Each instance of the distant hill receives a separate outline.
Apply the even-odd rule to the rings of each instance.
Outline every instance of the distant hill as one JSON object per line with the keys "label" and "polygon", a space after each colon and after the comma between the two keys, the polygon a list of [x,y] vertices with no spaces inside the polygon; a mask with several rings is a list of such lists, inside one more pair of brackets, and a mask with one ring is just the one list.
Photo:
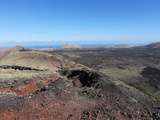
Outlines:
{"label": "distant hill", "polygon": [[45,52],[39,51],[28,49],[22,48],[24,47],[17,46],[16,47],[9,50],[8,51],[7,53],[3,54],[3,56],[0,60],[0,65],[11,65],[22,66],[34,68],[38,69],[42,69],[56,71],[60,66],[60,61],[58,55],[52,55]]}
{"label": "distant hill", "polygon": [[133,47],[133,45],[123,44],[118,44],[111,47],[114,48],[128,48]]}
{"label": "distant hill", "polygon": [[81,48],[80,45],[76,44],[67,44],[63,45],[63,48],[66,49],[77,49]]}
{"label": "distant hill", "polygon": [[157,43],[152,43],[145,46],[147,48],[155,49],[160,48],[160,42],[155,42]]}

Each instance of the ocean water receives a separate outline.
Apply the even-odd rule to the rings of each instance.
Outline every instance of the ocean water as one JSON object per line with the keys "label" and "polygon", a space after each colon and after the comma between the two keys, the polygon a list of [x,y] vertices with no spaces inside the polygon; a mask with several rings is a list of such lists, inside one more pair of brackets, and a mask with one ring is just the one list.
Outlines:
{"label": "ocean water", "polygon": [[151,43],[149,42],[140,42],[142,41],[138,42],[132,41],[124,42],[119,40],[109,41],[100,40],[94,41],[85,40],[81,41],[69,40],[71,41],[58,41],[58,40],[56,41],[48,42],[44,40],[45,41],[41,41],[21,42],[23,41],[19,42],[10,42],[0,41],[0,48],[9,48],[17,46],[21,46],[29,48],[63,48],[63,45],[66,44],[74,44],[72,45],[76,44],[80,45],[83,48],[90,48],[101,47],[105,48],[110,47],[116,45],[121,45],[125,44],[132,45],[142,45]]}
{"label": "ocean water", "polygon": [[29,48],[63,48],[63,45],[66,44],[74,44],[72,45],[76,44],[80,45],[83,48],[95,48],[99,47],[97,48],[101,47],[104,48],[111,47],[115,45],[121,45],[125,44],[132,45],[140,45],[144,44],[144,42],[142,43],[135,43],[134,41],[132,42],[123,43],[122,41],[120,42],[119,40],[119,43],[117,39],[117,41],[104,41],[100,40],[96,41],[87,41],[89,40],[83,41],[85,40],[81,41],[77,41],[71,40],[73,41],[69,41],[63,42],[57,41],[49,42],[41,41],[37,42],[39,41],[23,42],[18,42],[16,43],[12,42],[8,43],[4,41],[5,42],[0,42],[1,43],[0,45],[0,49],[1,47],[8,48],[9,48],[17,46],[21,46]]}
{"label": "ocean water", "polygon": [[[48,45],[44,44],[19,44],[17,45],[9,45],[3,46],[5,45],[1,46],[0,47],[3,48],[11,48],[16,46],[20,46],[28,48],[58,48],[56,49],[61,48],[63,48],[63,45],[61,44]],[[112,44],[77,44],[80,45],[81,48],[90,48],[105,47],[109,47],[114,45]]]}
{"label": "ocean water", "polygon": [[[105,48],[113,46],[115,44],[80,44],[80,47],[83,48],[101,48],[99,47]],[[55,45],[51,46],[43,45],[28,45],[30,46],[25,46],[23,47],[32,48],[55,48],[60,49],[58,48],[63,48],[63,45]]]}

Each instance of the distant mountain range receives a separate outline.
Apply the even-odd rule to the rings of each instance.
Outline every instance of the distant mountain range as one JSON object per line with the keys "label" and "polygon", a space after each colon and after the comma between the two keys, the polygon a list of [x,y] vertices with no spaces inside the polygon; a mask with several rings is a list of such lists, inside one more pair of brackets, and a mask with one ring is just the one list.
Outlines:
{"label": "distant mountain range", "polygon": [[153,43],[145,45],[134,45],[126,44],[122,44],[112,45],[111,48],[125,48],[138,47],[143,48],[156,49],[160,49],[160,42],[157,42]]}

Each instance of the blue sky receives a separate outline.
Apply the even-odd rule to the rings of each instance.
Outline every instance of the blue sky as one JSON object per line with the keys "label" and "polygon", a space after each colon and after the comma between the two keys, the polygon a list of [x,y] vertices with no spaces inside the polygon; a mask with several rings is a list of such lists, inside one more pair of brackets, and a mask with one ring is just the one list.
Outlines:
{"label": "blue sky", "polygon": [[76,42],[80,41],[84,43],[109,43],[107,44],[118,43],[143,44],[151,42],[160,41],[160,0],[0,0],[0,46],[19,44],[48,44],[57,43]]}

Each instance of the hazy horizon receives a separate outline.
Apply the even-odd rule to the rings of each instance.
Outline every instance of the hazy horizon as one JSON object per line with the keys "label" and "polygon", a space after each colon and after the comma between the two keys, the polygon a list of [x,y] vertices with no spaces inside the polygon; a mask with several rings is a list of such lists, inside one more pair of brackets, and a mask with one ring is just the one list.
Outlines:
{"label": "hazy horizon", "polygon": [[31,41],[33,42],[24,42],[26,43],[21,42],[17,43],[19,42],[14,42],[2,44],[0,44],[0,48],[11,48],[17,46],[19,46],[31,48],[63,48],[63,46],[67,44],[72,45],[78,45],[83,48],[88,47],[88,48],[93,47],[111,47],[117,45],[122,45],[137,46],[142,46],[157,42],[158,42],[160,41],[148,42],[143,42],[135,43],[137,42],[126,43],[116,42],[100,41],[102,42],[96,41],[93,42],[89,41],[86,42],[82,41],[83,42],[77,41],[72,41],[68,42],[70,41],[65,42],[67,41],[63,41],[57,42],[57,41],[44,42],[40,41],[42,42],[34,41],[35,42]]}

